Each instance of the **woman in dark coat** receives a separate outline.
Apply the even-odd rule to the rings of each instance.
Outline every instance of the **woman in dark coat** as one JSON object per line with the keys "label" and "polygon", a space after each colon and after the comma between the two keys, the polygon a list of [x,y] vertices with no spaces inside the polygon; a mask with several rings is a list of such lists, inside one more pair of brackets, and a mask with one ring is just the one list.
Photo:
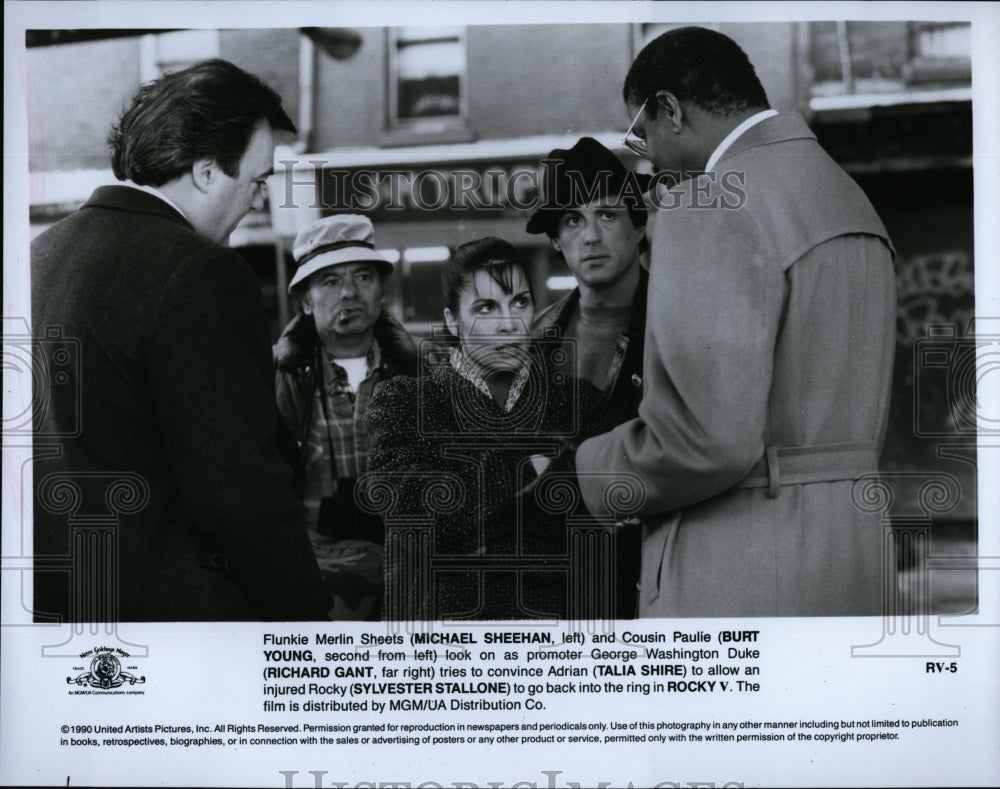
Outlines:
{"label": "woman in dark coat", "polygon": [[[485,238],[458,247],[446,265],[442,277],[445,319],[454,347],[430,361],[421,378],[399,376],[378,386],[368,412],[371,446],[368,483],[369,506],[380,506],[387,525],[386,614],[389,619],[498,619],[563,618],[577,609],[568,604],[574,568],[570,559],[571,529],[595,531],[579,499],[573,475],[553,475],[547,487],[527,492],[554,455],[587,437],[611,428],[610,416],[598,390],[587,382],[550,373],[529,332],[535,309],[529,277],[515,247],[501,239]],[[603,580],[606,568],[590,567]]]}

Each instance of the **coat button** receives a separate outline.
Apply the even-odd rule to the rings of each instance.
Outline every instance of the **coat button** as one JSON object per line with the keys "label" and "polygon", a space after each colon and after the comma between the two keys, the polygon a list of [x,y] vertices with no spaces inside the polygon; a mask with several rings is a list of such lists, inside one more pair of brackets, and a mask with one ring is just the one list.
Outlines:
{"label": "coat button", "polygon": [[631,377],[631,382],[635,387],[640,388],[642,387],[642,377],[638,374],[633,374]]}

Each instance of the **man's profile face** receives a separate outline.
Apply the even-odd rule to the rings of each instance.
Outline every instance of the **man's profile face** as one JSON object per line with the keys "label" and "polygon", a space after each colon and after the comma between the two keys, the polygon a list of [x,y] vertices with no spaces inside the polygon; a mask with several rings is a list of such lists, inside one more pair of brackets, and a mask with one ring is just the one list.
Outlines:
{"label": "man's profile face", "polygon": [[[653,97],[644,105],[629,100],[626,104],[626,112],[630,118],[637,118],[632,130],[633,134],[643,140],[646,145],[646,157],[653,163],[655,171],[678,171],[683,170],[680,151],[674,135],[670,133],[671,125],[667,113],[662,106],[654,106],[657,98]],[[650,107],[656,109],[656,117],[650,117]]]}
{"label": "man's profile face", "polygon": [[199,228],[202,233],[218,243],[224,244],[237,225],[250,210],[262,210],[264,206],[264,190],[267,179],[273,172],[275,140],[273,131],[266,120],[260,120],[256,126],[242,158],[235,178],[228,176],[217,166],[215,173],[219,180],[214,184],[206,214],[203,220],[204,228]]}
{"label": "man's profile face", "polygon": [[367,262],[337,264],[315,272],[308,280],[302,299],[303,311],[314,318],[320,337],[353,337],[371,330],[381,310],[383,292],[382,279],[374,264]]}
{"label": "man's profile face", "polygon": [[571,272],[582,285],[597,289],[609,287],[622,279],[638,262],[638,247],[644,233],[644,228],[634,226],[627,208],[613,206],[603,199],[567,211],[560,216],[557,222],[555,240]]}

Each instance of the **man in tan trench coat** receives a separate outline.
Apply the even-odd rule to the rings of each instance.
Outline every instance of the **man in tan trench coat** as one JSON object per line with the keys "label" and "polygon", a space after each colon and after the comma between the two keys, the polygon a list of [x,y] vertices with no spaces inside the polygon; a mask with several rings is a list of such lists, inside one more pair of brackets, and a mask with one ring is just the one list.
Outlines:
{"label": "man in tan trench coat", "polygon": [[[626,144],[651,159],[661,174],[650,224],[652,242],[642,399],[638,418],[580,444],[575,458],[583,499],[592,513],[609,514],[608,471],[641,479],[646,497],[637,514],[645,523],[638,613],[644,617],[870,615],[882,613],[883,584],[896,583],[884,560],[884,534],[878,518],[857,507],[855,480],[875,470],[886,427],[895,333],[894,253],[882,223],[858,186],[827,156],[799,115],[774,113],[745,53],[727,37],[704,28],[684,28],[661,35],[640,53],[626,78],[624,94],[633,123]],[[664,184],[676,174],[681,181],[670,190]]]}

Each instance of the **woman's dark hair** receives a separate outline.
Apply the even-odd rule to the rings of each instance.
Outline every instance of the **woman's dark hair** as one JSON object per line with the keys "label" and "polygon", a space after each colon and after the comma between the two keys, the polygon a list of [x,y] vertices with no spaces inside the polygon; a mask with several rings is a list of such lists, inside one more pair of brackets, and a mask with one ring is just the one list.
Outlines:
{"label": "woman's dark hair", "polygon": [[160,186],[189,171],[193,163],[204,158],[214,159],[228,176],[235,177],[257,123],[264,119],[276,130],[295,131],[295,126],[282,107],[280,96],[256,77],[223,60],[213,58],[141,86],[109,135],[112,168],[117,178],[130,180],[141,185]]}
{"label": "woman's dark hair", "polygon": [[648,101],[645,111],[652,117],[656,118],[657,108],[655,101],[649,101],[659,90],[671,91],[681,103],[689,102],[710,113],[724,115],[769,108],[766,94],[746,53],[731,38],[712,30],[696,26],[676,29],[662,34],[643,48],[629,69],[623,88],[624,101],[638,105]]}
{"label": "woman's dark hair", "polygon": [[444,305],[454,313],[458,313],[460,292],[477,271],[487,271],[492,279],[507,293],[511,293],[513,289],[513,275],[515,269],[522,269],[530,291],[531,287],[527,269],[520,256],[518,249],[508,241],[494,237],[485,237],[461,245],[455,249],[444,266],[441,277],[442,297]]}

